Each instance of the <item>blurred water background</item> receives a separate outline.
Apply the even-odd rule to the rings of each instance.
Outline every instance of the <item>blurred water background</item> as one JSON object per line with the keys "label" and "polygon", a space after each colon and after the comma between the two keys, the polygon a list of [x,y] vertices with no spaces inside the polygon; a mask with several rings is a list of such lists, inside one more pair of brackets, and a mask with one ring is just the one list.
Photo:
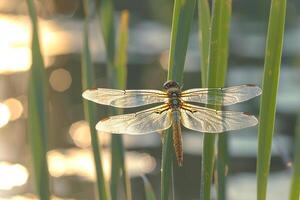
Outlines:
{"label": "blurred water background", "polygon": [[[48,159],[53,199],[95,199],[94,190],[95,175],[89,135],[89,126],[84,120],[80,67],[83,15],[82,1],[76,0],[71,1],[51,0],[36,2],[38,13],[40,17],[40,35],[42,50],[45,60],[49,90],[50,122]],[[30,47],[31,27],[27,12],[26,2],[19,0],[0,0],[0,199],[38,199],[35,195],[32,173],[31,157],[27,133],[27,91],[28,73],[31,63],[31,51]],[[300,67],[300,1],[290,0],[287,6],[287,17],[277,109],[275,136],[273,145],[268,198],[274,200],[287,200],[290,182],[293,147],[293,140],[299,123],[300,105]],[[166,80],[173,1],[147,0],[142,1],[132,0],[121,1],[115,0],[116,11],[128,9],[131,15],[128,54],[128,89],[162,89],[162,85]],[[233,9],[230,35],[229,68],[226,86],[250,83],[260,85],[262,80],[266,34],[269,10],[269,1],[251,0],[233,1]],[[229,145],[230,153],[230,166],[228,172],[228,200],[252,200],[256,198],[256,179],[257,127],[230,133]],[[160,174],[161,144],[159,134],[151,134],[143,136],[125,136],[126,161],[131,179],[134,199],[144,199],[141,173],[148,177],[156,193],[160,193]],[[175,188],[177,199],[198,199],[200,184],[200,170],[202,134],[184,129],[184,168],[175,169]],[[200,87],[200,65],[197,18],[196,14],[187,55],[184,79],[184,89]],[[97,87],[106,87],[105,50],[97,17],[94,16],[90,29],[90,44],[96,75]],[[99,133],[104,151],[103,160],[105,176],[109,180],[110,173],[109,134]],[[240,110],[258,114],[259,98],[229,108],[233,110]],[[99,106],[99,119],[107,115],[105,106]],[[133,109],[125,112],[131,112],[138,109]]]}

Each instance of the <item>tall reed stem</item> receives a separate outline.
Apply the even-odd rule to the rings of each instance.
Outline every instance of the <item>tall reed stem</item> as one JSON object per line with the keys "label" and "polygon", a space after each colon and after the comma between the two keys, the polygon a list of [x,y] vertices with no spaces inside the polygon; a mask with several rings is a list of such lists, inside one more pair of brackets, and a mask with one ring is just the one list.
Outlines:
{"label": "tall reed stem", "polygon": [[276,102],[279,78],[280,72],[281,60],[283,41],[285,18],[286,10],[286,0],[272,0],[270,12],[266,47],[265,54],[264,73],[262,87],[262,92],[260,106],[259,128],[258,137],[257,171],[257,200],[265,200],[267,192],[267,183],[269,172],[270,162],[271,156],[272,140],[274,131],[274,127],[276,110]]}
{"label": "tall reed stem", "polygon": [[[107,75],[108,83],[109,87],[113,88],[122,89],[126,89],[127,73],[127,55],[128,37],[128,33],[129,11],[123,11],[121,15],[117,48],[115,47],[116,41],[114,25],[114,6],[112,0],[98,0],[98,13],[101,24],[102,32],[106,50],[107,66]],[[123,181],[127,200],[131,200],[131,190],[130,181],[127,172],[125,164],[125,151],[123,143],[122,135],[112,135],[111,144],[112,165],[111,176],[111,190],[112,200],[116,200],[119,199],[118,194],[118,188],[121,178],[123,178]],[[122,111],[113,108],[109,110],[111,115],[120,114],[123,112]]]}
{"label": "tall reed stem", "polygon": [[[85,119],[89,122],[91,141],[92,147],[96,174],[97,190],[97,195],[98,199],[105,200],[109,200],[110,198],[107,188],[107,184],[104,177],[102,161],[101,156],[101,149],[99,143],[97,132],[95,126],[97,122],[96,111],[96,107],[94,103],[84,100],[84,109]],[[82,57],[81,61],[82,79],[82,90],[90,89],[95,87],[94,74],[94,67],[92,61],[89,44],[89,25],[92,9],[92,5],[90,0],[85,0],[84,3],[85,14],[83,40]]]}
{"label": "tall reed stem", "polygon": [[[211,30],[209,33],[209,9],[208,2],[199,2],[199,12],[204,12],[199,14],[200,18],[200,36],[207,39],[207,35],[210,34],[210,39],[209,43],[202,40],[201,47],[202,56],[204,60],[202,63],[202,73],[208,73],[206,80],[204,75],[202,75],[202,85],[213,88],[219,87],[223,87],[226,79],[228,56],[228,42],[230,22],[231,12],[231,0],[215,0],[213,3],[213,8],[211,22]],[[225,199],[225,171],[227,160],[227,136],[220,136],[218,140],[217,135],[209,134],[204,134],[203,144],[201,176],[200,199],[207,200],[211,200],[211,183],[214,169],[215,151],[215,145],[216,139],[218,142],[216,175],[217,189],[217,199]],[[220,108],[213,106],[215,110]]]}
{"label": "tall reed stem", "polygon": [[31,44],[32,58],[32,64],[30,72],[29,84],[28,93],[28,131],[31,147],[33,162],[34,173],[36,188],[40,199],[45,200],[50,199],[49,184],[49,177],[47,159],[47,148],[48,126],[48,111],[46,75],[44,61],[41,52],[40,48],[39,39],[38,18],[37,18],[35,6],[32,0],[27,0],[28,9],[32,26],[32,40]]}
{"label": "tall reed stem", "polygon": [[[194,13],[194,9],[196,1],[194,0],[184,1],[186,0],[175,0],[173,15],[171,35],[170,52],[169,62],[168,75],[167,79],[176,81],[180,84],[182,84],[184,66],[187,48],[188,44],[188,40]],[[172,176],[172,161],[173,153],[172,130],[170,129],[166,131],[163,137],[162,156],[161,179],[161,200],[169,200],[170,177]]]}

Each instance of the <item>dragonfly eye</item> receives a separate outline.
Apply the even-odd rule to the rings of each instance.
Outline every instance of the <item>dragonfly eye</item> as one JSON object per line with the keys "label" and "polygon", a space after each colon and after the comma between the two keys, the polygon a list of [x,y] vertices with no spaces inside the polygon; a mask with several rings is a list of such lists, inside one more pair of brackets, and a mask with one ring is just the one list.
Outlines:
{"label": "dragonfly eye", "polygon": [[171,80],[170,80],[166,82],[165,82],[163,86],[164,89],[168,90],[170,88],[175,88],[173,87],[177,88],[180,88],[179,84],[175,81]]}

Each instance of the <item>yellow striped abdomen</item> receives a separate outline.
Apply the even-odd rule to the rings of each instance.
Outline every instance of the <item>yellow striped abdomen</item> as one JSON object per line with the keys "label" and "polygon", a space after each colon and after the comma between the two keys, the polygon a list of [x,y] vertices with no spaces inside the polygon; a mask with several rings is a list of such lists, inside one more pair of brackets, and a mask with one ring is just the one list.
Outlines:
{"label": "yellow striped abdomen", "polygon": [[176,156],[178,165],[181,166],[182,166],[183,162],[183,154],[182,141],[181,130],[180,113],[177,109],[174,109],[172,112],[173,124],[172,122],[173,136],[173,143]]}

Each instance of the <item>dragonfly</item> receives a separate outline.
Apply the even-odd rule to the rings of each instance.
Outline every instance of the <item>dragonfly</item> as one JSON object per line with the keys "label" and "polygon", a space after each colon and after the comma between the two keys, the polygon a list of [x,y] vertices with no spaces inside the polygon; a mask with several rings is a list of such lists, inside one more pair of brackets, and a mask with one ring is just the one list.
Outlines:
{"label": "dragonfly", "polygon": [[182,91],[182,87],[175,81],[171,80],[164,83],[163,87],[164,91],[147,89],[137,90],[121,90],[104,88],[100,88],[92,90],[87,90],[83,92],[82,97],[96,103],[121,108],[130,108],[153,104],[160,104],[153,107],[135,113],[112,116],[99,121],[96,125],[97,131],[118,134],[141,135],[156,132],[162,132],[172,127],[172,136],[174,149],[179,167],[183,165],[183,148],[182,141],[181,124],[188,129],[204,133],[219,133],[246,128],[257,125],[258,121],[255,116],[244,112],[229,111],[213,109],[231,105],[251,99],[261,94],[261,90],[257,85],[247,84],[224,88],[195,88]]}

